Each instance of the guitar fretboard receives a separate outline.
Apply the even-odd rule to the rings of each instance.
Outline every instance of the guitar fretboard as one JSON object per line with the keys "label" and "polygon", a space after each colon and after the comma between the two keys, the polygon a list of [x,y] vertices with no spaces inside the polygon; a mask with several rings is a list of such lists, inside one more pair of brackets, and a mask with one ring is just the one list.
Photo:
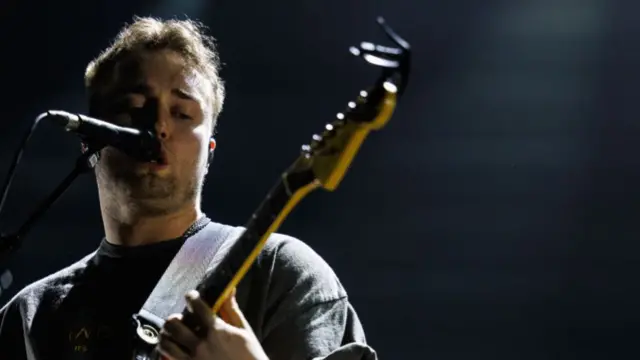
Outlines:
{"label": "guitar fretboard", "polygon": [[295,198],[298,191],[314,182],[314,176],[310,169],[296,172],[285,173],[273,187],[259,206],[245,226],[246,230],[234,241],[229,250],[214,272],[206,276],[197,288],[202,299],[211,306],[218,300],[234,277],[243,267],[247,261],[252,261],[256,259],[250,259],[252,254],[256,254],[261,250],[270,234],[275,230],[273,225],[288,207],[299,200]]}

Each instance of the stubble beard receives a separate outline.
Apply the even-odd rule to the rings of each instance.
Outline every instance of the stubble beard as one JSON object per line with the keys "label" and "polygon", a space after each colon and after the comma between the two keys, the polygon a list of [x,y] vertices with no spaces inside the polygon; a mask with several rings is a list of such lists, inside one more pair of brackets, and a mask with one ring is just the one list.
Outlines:
{"label": "stubble beard", "polygon": [[105,169],[95,169],[99,185],[106,195],[103,200],[109,203],[104,205],[112,212],[119,213],[126,212],[130,216],[159,216],[171,214],[181,209],[187,204],[196,200],[199,187],[196,176],[181,185],[175,175],[161,176],[152,172],[141,174],[126,171],[118,172],[109,171]]}

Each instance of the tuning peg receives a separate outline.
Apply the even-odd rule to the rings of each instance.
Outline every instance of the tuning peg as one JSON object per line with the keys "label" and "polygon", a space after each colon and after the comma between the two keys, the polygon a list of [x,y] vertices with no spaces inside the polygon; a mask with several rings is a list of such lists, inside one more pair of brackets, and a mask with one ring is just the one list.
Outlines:
{"label": "tuning peg", "polygon": [[324,140],[322,136],[315,134],[312,136],[311,149],[313,150],[322,145],[323,141]]}
{"label": "tuning peg", "polygon": [[334,129],[344,126],[346,117],[345,117],[344,113],[341,112],[336,115],[336,120],[332,122],[332,127],[333,125]]}
{"label": "tuning peg", "polygon": [[322,134],[322,137],[325,138],[329,138],[334,136],[335,134],[335,129],[334,125],[330,124],[326,124],[325,126],[325,130]]}
{"label": "tuning peg", "polygon": [[301,146],[301,153],[304,155],[310,155],[312,151],[311,146],[307,144],[305,144]]}

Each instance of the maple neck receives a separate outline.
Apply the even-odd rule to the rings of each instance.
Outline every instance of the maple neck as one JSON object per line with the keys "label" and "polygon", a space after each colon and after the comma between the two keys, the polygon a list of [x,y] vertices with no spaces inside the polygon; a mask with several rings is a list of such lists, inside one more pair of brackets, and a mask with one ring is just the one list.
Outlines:
{"label": "maple neck", "polygon": [[[212,308],[213,312],[217,313],[223,302],[231,293],[248,271],[262,249],[270,235],[278,229],[286,217],[297,204],[310,192],[318,187],[311,169],[300,171],[288,171],[284,173],[272,188],[248,221],[242,234],[236,239],[228,240],[233,242],[229,249],[215,269],[202,280],[197,288],[202,299]],[[307,159],[301,156],[293,165],[292,169]]]}

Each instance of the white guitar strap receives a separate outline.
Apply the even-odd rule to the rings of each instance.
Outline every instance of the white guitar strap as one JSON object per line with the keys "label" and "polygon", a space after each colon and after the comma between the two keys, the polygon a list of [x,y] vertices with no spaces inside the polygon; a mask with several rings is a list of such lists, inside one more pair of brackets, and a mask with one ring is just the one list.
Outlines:
{"label": "white guitar strap", "polygon": [[166,318],[173,313],[181,313],[186,306],[185,295],[188,291],[195,289],[207,273],[215,270],[215,265],[219,263],[222,257],[215,254],[222,255],[224,248],[228,248],[234,241],[228,241],[245,230],[241,227],[235,227],[221,224],[205,219],[207,222],[205,226],[187,239],[171,262],[152,292],[134,319],[137,323],[137,334],[152,344],[157,336],[157,330],[161,329]]}

